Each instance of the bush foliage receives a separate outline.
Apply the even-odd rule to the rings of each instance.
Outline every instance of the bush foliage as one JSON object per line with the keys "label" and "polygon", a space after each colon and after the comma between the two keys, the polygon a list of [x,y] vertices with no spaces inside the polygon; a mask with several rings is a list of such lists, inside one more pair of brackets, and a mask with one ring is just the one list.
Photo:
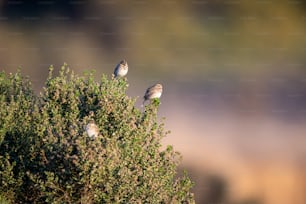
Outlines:
{"label": "bush foliage", "polygon": [[[163,148],[160,140],[168,134],[164,129],[163,121],[158,121],[157,114],[159,103],[158,99],[146,106],[144,113],[135,107],[136,99],[126,96],[126,90],[128,86],[126,79],[108,79],[103,75],[98,83],[94,80],[92,72],[78,77],[64,65],[60,71],[58,76],[54,76],[52,66],[42,93],[38,96],[34,94],[29,79],[22,76],[20,72],[8,75],[0,72],[0,198],[11,203],[136,203],[194,203],[193,195],[189,192],[192,184],[186,173],[179,177],[176,172],[181,156],[170,146]],[[90,120],[94,120],[99,128],[100,136],[94,139],[88,137],[84,128]]]}

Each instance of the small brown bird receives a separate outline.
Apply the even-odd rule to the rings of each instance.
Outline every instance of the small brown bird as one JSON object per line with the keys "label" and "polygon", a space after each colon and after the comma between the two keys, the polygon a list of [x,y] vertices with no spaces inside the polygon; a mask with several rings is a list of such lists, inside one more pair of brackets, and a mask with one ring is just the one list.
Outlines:
{"label": "small brown bird", "polygon": [[88,124],[86,126],[86,132],[88,136],[94,139],[94,138],[98,137],[99,133],[99,129],[96,124],[95,124],[93,120],[90,120]]}
{"label": "small brown bird", "polygon": [[145,101],[150,100],[156,98],[160,98],[162,94],[163,89],[161,84],[158,84],[158,83],[148,88],[145,93],[144,97],[143,106],[145,102]]}
{"label": "small brown bird", "polygon": [[114,74],[115,78],[120,77],[125,77],[123,76],[127,75],[128,71],[128,65],[126,60],[121,60],[119,64],[117,64],[116,68],[115,66]]}

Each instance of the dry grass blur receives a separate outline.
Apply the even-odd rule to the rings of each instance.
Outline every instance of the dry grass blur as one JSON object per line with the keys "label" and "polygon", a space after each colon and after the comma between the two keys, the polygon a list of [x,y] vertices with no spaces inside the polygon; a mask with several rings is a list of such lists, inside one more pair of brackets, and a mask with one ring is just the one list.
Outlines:
{"label": "dry grass blur", "polygon": [[[171,135],[163,142],[172,144],[184,154],[184,161],[185,165],[196,169],[195,174],[200,178],[204,176],[196,186],[196,195],[199,201],[201,196],[207,187],[209,179],[204,177],[209,175],[214,176],[219,175],[223,184],[225,200],[235,201],[238,203],[254,199],[257,203],[305,203],[305,159],[306,129],[303,124],[289,124],[283,121],[276,121],[272,118],[247,116],[234,116],[234,114],[230,114],[222,116],[214,116],[208,113],[197,117],[198,121],[191,120],[196,116],[183,110],[180,115],[184,115],[184,118],[176,118],[177,110],[184,107],[173,109],[169,115],[173,115],[173,118],[168,118],[171,122],[168,127],[173,130]],[[197,135],[195,138],[190,135]],[[214,184],[210,186],[213,188]]]}
{"label": "dry grass blur", "polygon": [[46,77],[49,65],[53,64],[57,69],[66,61],[75,72],[81,72],[86,69],[95,69],[98,77],[102,73],[111,74],[116,63],[123,58],[127,59],[130,67],[128,79],[130,85],[128,95],[142,97],[146,86],[159,81],[165,86],[159,115],[167,117],[166,123],[172,132],[164,142],[175,146],[184,155],[184,166],[193,169],[196,184],[195,189],[198,203],[258,203],[277,204],[306,203],[306,137],[305,121],[306,117],[305,36],[306,4],[302,1],[215,1],[211,0],[180,3],[173,1],[148,2],[142,1],[127,2],[111,0],[107,1],[68,1],[64,4],[57,0],[32,2],[7,0],[0,3],[0,69],[12,73],[21,65],[23,73],[28,74],[33,82],[38,93]]}

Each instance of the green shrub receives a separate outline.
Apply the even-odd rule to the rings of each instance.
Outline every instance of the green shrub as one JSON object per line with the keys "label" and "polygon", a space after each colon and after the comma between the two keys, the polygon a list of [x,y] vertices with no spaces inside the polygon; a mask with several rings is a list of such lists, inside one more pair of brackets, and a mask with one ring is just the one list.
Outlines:
{"label": "green shrub", "polygon": [[[157,118],[157,112],[159,104],[158,98],[146,107],[143,113],[134,106],[136,99],[131,98],[126,95],[127,83],[125,79],[113,79],[109,80],[103,75],[99,83],[95,82],[92,72],[80,77],[75,75],[64,65],[57,77],[53,76],[51,66],[49,75],[42,93],[37,97],[32,90],[30,81],[26,78],[22,77],[20,73],[7,75],[1,72],[0,76],[0,196],[13,203],[178,203],[194,203],[194,199],[190,191],[192,183],[186,174],[179,178],[176,172],[181,156],[169,146],[164,149],[161,145],[161,139],[169,133],[164,130],[163,121],[159,122]],[[94,120],[100,131],[100,137],[93,139],[88,137],[84,128],[90,120]]]}

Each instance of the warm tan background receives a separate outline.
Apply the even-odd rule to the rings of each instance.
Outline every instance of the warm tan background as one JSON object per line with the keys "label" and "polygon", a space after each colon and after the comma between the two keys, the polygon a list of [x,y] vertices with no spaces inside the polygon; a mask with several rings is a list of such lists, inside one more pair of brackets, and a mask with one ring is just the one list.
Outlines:
{"label": "warm tan background", "polygon": [[9,72],[15,72],[19,66],[23,73],[29,75],[38,94],[47,75],[49,65],[53,64],[57,70],[65,61],[77,74],[89,69],[96,69],[97,78],[103,73],[111,76],[113,69],[120,59],[125,58],[129,64],[128,80],[130,84],[128,95],[140,97],[137,106],[147,86],[157,82],[163,83],[164,89],[159,114],[166,117],[167,128],[173,132],[164,140],[164,144],[173,144],[184,156],[183,167],[188,169],[196,184],[194,190],[198,203],[306,204],[306,42],[306,2],[301,0],[234,0],[220,1],[214,0],[184,1],[154,1],[78,0],[70,1],[48,0],[33,1],[11,0],[1,0],[0,5],[0,69]]}

